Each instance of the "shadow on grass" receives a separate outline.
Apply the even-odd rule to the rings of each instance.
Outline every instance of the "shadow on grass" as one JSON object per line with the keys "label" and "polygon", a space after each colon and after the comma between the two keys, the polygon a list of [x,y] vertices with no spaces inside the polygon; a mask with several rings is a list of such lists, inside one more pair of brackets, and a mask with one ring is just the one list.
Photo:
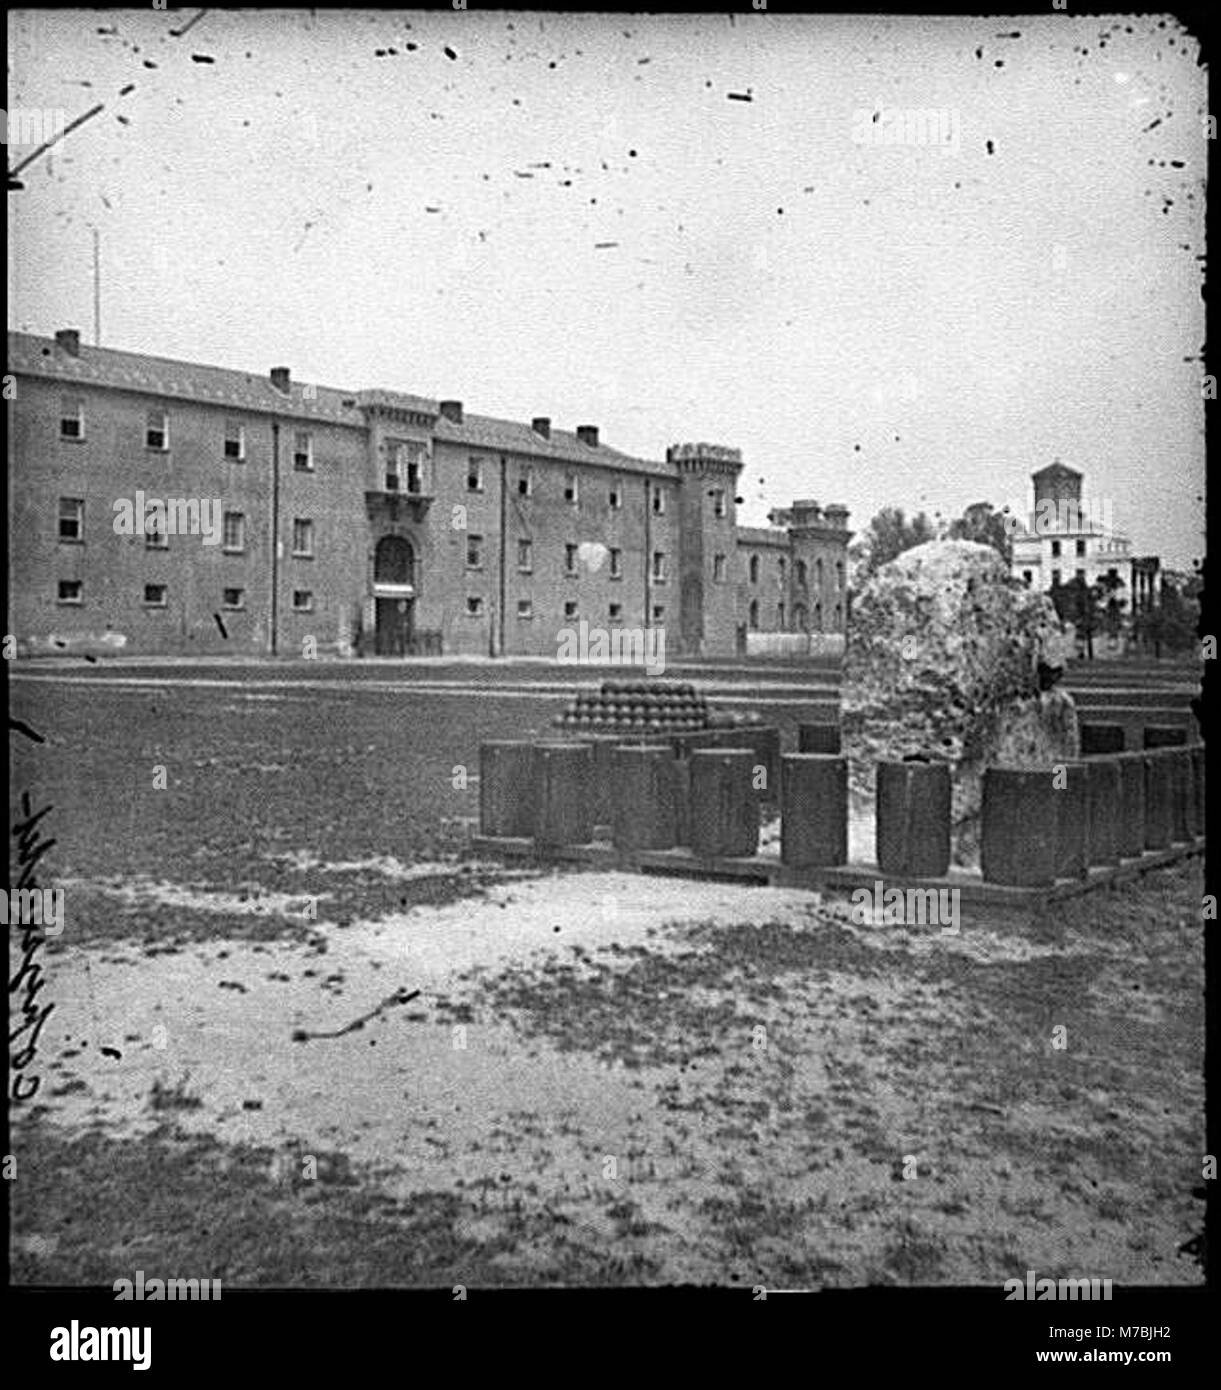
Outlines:
{"label": "shadow on grass", "polygon": [[[542,1206],[531,1212],[518,1199],[491,1205],[460,1190],[422,1192],[400,1202],[353,1173],[345,1155],[222,1144],[209,1136],[189,1135],[167,1124],[138,1139],[118,1140],[95,1130],[70,1139],[35,1116],[12,1126],[19,1178],[13,1185],[11,1283],[110,1285],[142,1268],[151,1277],[220,1278],[227,1287],[430,1287],[640,1283],[658,1278],[651,1260],[611,1240],[600,1250],[568,1240],[568,1219]],[[317,1178],[301,1176],[311,1155],[316,1161]],[[621,1234],[630,1233],[627,1213],[617,1212]],[[481,1239],[463,1229],[476,1223]]]}

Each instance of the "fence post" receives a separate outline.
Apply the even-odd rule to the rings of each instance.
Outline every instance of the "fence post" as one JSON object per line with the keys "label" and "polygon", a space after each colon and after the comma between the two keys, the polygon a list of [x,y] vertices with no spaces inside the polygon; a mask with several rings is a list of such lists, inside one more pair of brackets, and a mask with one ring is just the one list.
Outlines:
{"label": "fence post", "polygon": [[984,881],[1006,886],[1045,887],[1054,886],[1059,849],[1056,797],[1061,794],[1054,788],[1052,769],[1023,769],[1003,767],[986,767],[983,779],[981,821],[981,870]]}
{"label": "fence post", "polygon": [[690,831],[692,852],[701,857],[748,856],[757,852],[760,819],[759,803],[751,784],[756,752],[750,748],[718,748],[692,751],[690,762]]}
{"label": "fence post", "polygon": [[611,780],[613,804],[613,837],[616,848],[623,851],[671,849],[675,843],[673,750],[670,746],[637,745],[616,747],[616,761]]}
{"label": "fence post", "polygon": [[786,867],[801,868],[845,864],[848,856],[847,787],[847,760],[843,757],[813,753],[798,753],[782,756],[781,819],[781,858]]}
{"label": "fence post", "polygon": [[590,843],[594,827],[592,788],[594,753],[590,744],[576,743],[543,742],[535,745],[535,781],[537,814],[535,841],[541,847]]}
{"label": "fence post", "polygon": [[1139,752],[1121,754],[1117,759],[1120,776],[1120,801],[1119,852],[1125,858],[1139,857],[1145,852],[1145,783],[1144,754]]}
{"label": "fence post", "polygon": [[535,828],[534,745],[527,741],[485,741],[480,744],[480,773],[479,796],[481,833],[486,836],[507,837],[531,837]]}
{"label": "fence post", "polygon": [[878,867],[883,873],[894,876],[941,877],[948,872],[950,856],[951,779],[949,765],[938,762],[911,761],[907,762],[879,762],[877,766],[876,838]]}
{"label": "fence post", "polygon": [[1087,878],[1090,858],[1089,803],[1087,792],[1087,765],[1078,760],[1058,765],[1066,768],[1066,782],[1064,788],[1055,788],[1055,806],[1058,848],[1057,863],[1057,878]]}
{"label": "fence post", "polygon": [[1087,793],[1088,861],[1090,866],[1115,866],[1119,861],[1120,773],[1118,760],[1113,757],[1095,757],[1085,762]]}

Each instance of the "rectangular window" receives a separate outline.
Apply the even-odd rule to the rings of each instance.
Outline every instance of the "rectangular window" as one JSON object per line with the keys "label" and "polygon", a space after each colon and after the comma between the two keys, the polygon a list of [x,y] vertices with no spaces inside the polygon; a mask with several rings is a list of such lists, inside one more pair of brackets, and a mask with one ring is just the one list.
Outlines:
{"label": "rectangular window", "polygon": [[483,598],[479,596],[468,596],[466,603],[466,611],[468,616],[481,616],[483,612]]}
{"label": "rectangular window", "polygon": [[1051,571],[1051,583],[1053,588],[1059,587],[1061,582],[1061,572],[1058,568]]}
{"label": "rectangular window", "polygon": [[529,619],[533,617],[533,608],[531,599],[519,599],[517,605],[517,615],[519,619]]}
{"label": "rectangular window", "polygon": [[608,611],[609,620],[613,622],[621,620],[622,612],[622,603],[610,603]]}
{"label": "rectangular window", "polygon": [[[155,524],[150,528],[148,518],[148,512],[146,512],[145,525],[145,545],[147,550],[163,550],[169,547],[168,535],[156,528]],[[156,509],[149,508],[150,512]]]}
{"label": "rectangular window", "polygon": [[307,613],[314,611],[314,596],[312,591],[306,591],[294,590],[292,598],[293,611],[301,613]]}
{"label": "rectangular window", "polygon": [[58,536],[60,541],[83,542],[84,500],[76,498],[59,498]]}
{"label": "rectangular window", "polygon": [[1059,558],[1061,554],[1061,543],[1058,539],[1051,542],[1051,554],[1053,558]]}
{"label": "rectangular window", "polygon": [[665,493],[661,489],[657,489],[653,492],[652,501],[652,509],[653,513],[659,515],[664,514],[666,509],[665,498]]}
{"label": "rectangular window", "polygon": [[578,605],[576,600],[569,600],[564,602],[564,617],[569,620],[576,619],[578,615]]}
{"label": "rectangular window", "polygon": [[165,584],[145,584],[143,591],[143,606],[163,608],[167,606],[168,600],[168,590]]}
{"label": "rectangular window", "polygon": [[227,420],[224,444],[224,458],[233,461],[245,461],[245,449],[244,426],[237,422]]}
{"label": "rectangular window", "polygon": [[224,588],[223,593],[223,608],[228,611],[239,611],[245,608],[245,591],[241,588]]}
{"label": "rectangular window", "polygon": [[609,505],[611,510],[619,510],[622,506],[622,491],[620,486],[616,484],[611,487],[609,491]]}
{"label": "rectangular window", "polygon": [[478,492],[483,490],[483,478],[482,461],[477,458],[470,458],[468,462],[467,483],[467,490]]}
{"label": "rectangular window", "polygon": [[226,512],[223,517],[222,550],[229,553],[241,553],[244,549],[244,514],[235,512]]}
{"label": "rectangular window", "polygon": [[83,402],[80,398],[64,397],[61,402],[61,413],[60,434],[61,438],[78,440],[84,438]]}
{"label": "rectangular window", "polygon": [[422,444],[403,441],[387,441],[386,456],[385,492],[405,491],[412,494],[419,494],[422,490],[422,471],[424,448]]}
{"label": "rectangular window", "polygon": [[314,471],[313,445],[313,436],[311,431],[295,431],[294,436],[293,467],[295,471],[310,472]]}
{"label": "rectangular window", "polygon": [[520,474],[518,480],[518,494],[524,497],[528,497],[532,495],[533,485],[532,469],[526,468]]}
{"label": "rectangular window", "polygon": [[517,565],[520,572],[527,573],[532,572],[532,541],[528,539],[519,539],[517,545]]}
{"label": "rectangular window", "polygon": [[168,414],[161,410],[149,410],[146,416],[146,447],[151,450],[165,452],[169,447]]}
{"label": "rectangular window", "polygon": [[723,554],[714,555],[713,572],[713,576],[714,582],[721,583],[725,582],[726,574],[726,558]]}
{"label": "rectangular window", "polygon": [[578,478],[575,472],[568,472],[565,477],[564,498],[567,503],[577,504],[579,500]]}
{"label": "rectangular window", "polygon": [[1026,585],[1028,586],[1032,583],[1033,575],[1031,570],[1028,569],[1023,571],[1023,578]]}
{"label": "rectangular window", "polygon": [[726,516],[726,510],[725,493],[723,489],[714,489],[712,493],[714,517],[723,518]]}
{"label": "rectangular window", "polygon": [[1086,576],[1086,571],[1083,569],[1077,569],[1075,572],[1075,579],[1081,582],[1085,582]]}
{"label": "rectangular window", "polygon": [[483,565],[483,537],[476,535],[469,535],[467,542],[467,559],[466,563],[468,569],[481,569]]}
{"label": "rectangular window", "polygon": [[81,605],[83,601],[83,581],[69,580],[59,580],[57,600],[60,604]]}
{"label": "rectangular window", "polygon": [[654,605],[652,609],[652,619],[654,623],[664,621],[665,609],[664,605]]}
{"label": "rectangular window", "polygon": [[572,576],[578,574],[578,545],[571,543],[565,544],[565,570],[567,575]]}
{"label": "rectangular window", "polygon": [[292,552],[294,557],[303,558],[314,558],[314,528],[312,520],[306,519],[293,519],[293,535]]}
{"label": "rectangular window", "polygon": [[609,552],[610,559],[609,570],[609,577],[613,579],[618,579],[622,578],[622,553],[620,549],[616,548],[611,548]]}
{"label": "rectangular window", "polygon": [[666,583],[665,562],[665,556],[663,552],[655,551],[653,555],[652,577],[654,582],[659,583]]}
{"label": "rectangular window", "polygon": [[1086,542],[1083,538],[1076,541],[1076,555],[1079,557],[1084,557],[1086,553]]}

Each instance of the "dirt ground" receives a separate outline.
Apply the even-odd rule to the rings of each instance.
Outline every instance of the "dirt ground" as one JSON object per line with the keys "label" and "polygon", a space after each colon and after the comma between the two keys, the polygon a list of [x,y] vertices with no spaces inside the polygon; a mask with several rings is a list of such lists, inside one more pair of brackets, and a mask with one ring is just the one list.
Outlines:
{"label": "dirt ground", "polygon": [[1203,975],[1198,864],[1152,873],[1136,887],[1071,903],[1040,920],[965,912],[956,938],[929,928],[852,924],[844,906],[803,892],[603,873],[533,874],[446,857],[405,865],[389,855],[331,862],[311,850],[272,849],[236,890],[186,876],[87,873],[64,882],[79,929],[44,957],[54,1011],[41,1039],[42,1092],[14,1121],[13,1281],[108,1284],[139,1269],[253,1285],[735,1283],[773,1288],[954,1283],[996,1285],[1025,1271],[1147,1284],[1199,1283],[1200,1268],[1179,1248],[1200,1229],[1203,1137]]}

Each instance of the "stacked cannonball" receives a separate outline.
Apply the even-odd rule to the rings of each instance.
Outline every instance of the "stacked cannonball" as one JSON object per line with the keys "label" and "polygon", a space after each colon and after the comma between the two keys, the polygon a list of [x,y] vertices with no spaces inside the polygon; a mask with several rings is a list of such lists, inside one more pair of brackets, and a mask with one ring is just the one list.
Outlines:
{"label": "stacked cannonball", "polygon": [[650,681],[608,681],[603,683],[599,692],[579,694],[566,711],[556,718],[556,725],[564,730],[612,733],[678,733],[702,730],[708,727],[708,710],[706,701],[690,684]]}

